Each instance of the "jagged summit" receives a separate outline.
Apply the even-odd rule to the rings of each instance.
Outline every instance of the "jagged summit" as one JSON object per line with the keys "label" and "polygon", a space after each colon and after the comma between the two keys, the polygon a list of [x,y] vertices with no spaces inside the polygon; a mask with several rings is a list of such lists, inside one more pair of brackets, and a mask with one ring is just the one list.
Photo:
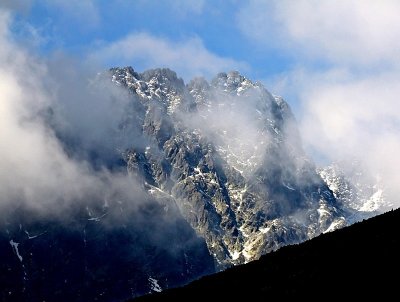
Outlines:
{"label": "jagged summit", "polygon": [[215,77],[211,80],[211,84],[214,88],[232,95],[237,95],[239,96],[243,94],[247,91],[252,89],[257,88],[265,90],[261,83],[254,83],[242,75],[237,71],[231,71],[227,73],[221,72]]}
{"label": "jagged summit", "polygon": [[167,68],[150,69],[139,74],[134,71],[132,67],[128,67],[120,68],[116,67],[109,70],[112,75],[112,81],[119,85],[125,86],[139,96],[148,100],[156,100],[163,104],[163,109],[167,111],[168,115],[174,113],[177,107],[181,105],[182,99],[182,93],[185,89],[184,81],[180,78],[178,78],[175,72]]}

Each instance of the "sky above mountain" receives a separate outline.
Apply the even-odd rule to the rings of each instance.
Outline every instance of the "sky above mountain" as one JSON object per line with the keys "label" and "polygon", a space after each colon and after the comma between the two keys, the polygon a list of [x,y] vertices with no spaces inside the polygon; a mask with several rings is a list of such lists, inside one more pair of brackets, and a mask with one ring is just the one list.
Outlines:
{"label": "sky above mountain", "polygon": [[219,71],[239,70],[246,77],[263,82],[272,93],[282,95],[291,105],[298,119],[306,148],[318,162],[323,163],[344,158],[356,157],[367,162],[371,169],[397,184],[400,146],[400,57],[400,21],[398,17],[400,2],[395,0],[288,1],[186,0],[165,1],[91,0],[1,0],[1,37],[40,59],[51,59],[54,65],[60,57],[65,57],[88,70],[100,70],[113,66],[132,66],[139,71],[156,67],[168,67],[174,70],[186,81],[195,76],[213,77]]}

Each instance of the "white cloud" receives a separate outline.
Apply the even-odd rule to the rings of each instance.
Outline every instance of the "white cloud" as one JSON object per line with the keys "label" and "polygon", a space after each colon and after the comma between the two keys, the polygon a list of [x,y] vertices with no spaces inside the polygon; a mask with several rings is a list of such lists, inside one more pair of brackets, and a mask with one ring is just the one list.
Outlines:
{"label": "white cloud", "polygon": [[9,27],[11,20],[9,13],[0,12],[0,143],[0,206],[18,205],[23,202],[32,207],[52,212],[63,211],[64,206],[76,202],[85,201],[94,196],[101,200],[109,194],[114,194],[118,188],[127,184],[132,196],[139,193],[131,179],[111,172],[94,171],[86,161],[69,156],[47,121],[45,115],[50,106],[57,112],[57,107],[62,109],[66,123],[73,123],[74,129],[81,131],[77,134],[94,140],[106,123],[110,124],[110,118],[118,118],[116,111],[111,108],[116,99],[121,100],[122,96],[110,87],[93,94],[83,80],[86,74],[81,75],[81,70],[69,62],[69,66],[59,58],[55,64],[58,68],[52,71],[50,62],[41,60],[17,44],[10,38]]}
{"label": "white cloud", "polygon": [[274,1],[253,0],[242,8],[238,15],[239,25],[245,35],[266,46],[274,45],[281,48],[293,55],[301,54],[313,59],[317,56],[335,63],[354,65],[392,63],[393,58],[398,58],[400,47],[400,20],[397,15],[400,10],[400,2],[395,0],[376,1],[372,0],[306,1],[307,0],[292,1],[288,0]]}
{"label": "white cloud", "polygon": [[245,63],[236,61],[232,59],[221,57],[207,50],[202,41],[198,38],[191,38],[184,41],[175,42],[146,33],[136,33],[128,36],[103,47],[90,56],[90,58],[98,61],[121,66],[131,65],[136,69],[145,69],[159,67],[169,67],[175,71],[186,80],[198,75],[207,76],[212,76],[219,72],[231,70],[235,69],[244,70],[248,68]]}
{"label": "white cloud", "polygon": [[32,0],[2,0],[0,4],[0,8],[20,11],[24,13],[28,12],[32,4]]}
{"label": "white cloud", "polygon": [[[377,138],[389,134],[400,135],[400,104],[397,99],[400,94],[400,80],[390,73],[378,76],[372,76],[359,79],[355,79],[350,76],[345,78],[342,73],[332,74],[328,77],[322,77],[319,73],[315,74],[307,73],[298,87],[300,91],[300,97],[305,107],[305,114],[303,118],[303,132],[306,136],[306,140],[334,157],[340,154],[348,156],[355,152],[360,156],[368,150],[363,150],[369,143],[374,144],[376,140],[371,138]],[[316,141],[314,137],[319,137]]]}
{"label": "white cloud", "polygon": [[301,130],[305,143],[308,147],[332,161],[355,158],[361,160],[373,175],[380,174],[387,189],[388,197],[392,200],[397,201],[400,191],[398,185],[400,181],[400,174],[398,170],[400,163],[400,105],[399,101],[400,89],[400,72],[389,73],[367,76],[361,78],[345,77],[321,77],[321,74],[307,74],[307,81],[301,82],[299,86],[300,94],[304,109],[301,121]]}
{"label": "white cloud", "polygon": [[[49,105],[49,96],[43,93],[42,84],[40,80],[45,72],[43,66],[7,39],[7,31],[9,17],[3,13],[0,17],[1,24],[0,29],[1,52],[0,61],[0,88],[2,92],[0,99],[0,148],[1,152],[0,161],[0,204],[14,200],[17,196],[30,199],[33,203],[45,197],[53,197],[57,189],[53,184],[58,181],[65,181],[78,175],[79,168],[70,162],[52,136],[37,117],[39,111]],[[60,195],[63,187],[61,185]]]}

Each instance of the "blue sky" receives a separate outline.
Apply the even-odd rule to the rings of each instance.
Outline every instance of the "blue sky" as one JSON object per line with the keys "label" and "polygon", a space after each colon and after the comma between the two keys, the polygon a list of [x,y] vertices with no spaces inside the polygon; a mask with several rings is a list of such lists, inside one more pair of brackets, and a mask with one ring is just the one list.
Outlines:
{"label": "blue sky", "polygon": [[[273,48],[265,47],[247,35],[241,28],[241,15],[246,6],[242,1],[184,1],[180,0],[172,1],[100,1],[30,1],[24,10],[18,12],[16,25],[13,30],[23,39],[27,39],[35,31],[33,38],[41,37],[41,41],[37,46],[39,51],[43,53],[50,51],[61,50],[79,58],[86,59],[91,52],[122,41],[131,35],[146,35],[151,38],[154,43],[158,41],[165,41],[174,49],[174,43],[182,47],[198,42],[201,46],[195,46],[199,52],[210,55],[215,68],[205,68],[186,71],[172,62],[161,58],[155,62],[173,68],[186,80],[198,73],[207,77],[213,76],[216,70],[225,71],[232,69],[239,69],[242,73],[255,80],[261,80],[289,70],[295,63],[291,55]],[[101,65],[107,67],[113,65],[130,65],[139,70],[152,67],[153,60],[148,58],[142,59],[143,55],[133,54],[122,57],[115,54],[105,55],[99,60]],[[195,53],[190,60],[196,61]],[[207,61],[201,63],[206,65]]]}
{"label": "blue sky", "polygon": [[[168,67],[174,70],[186,81],[199,74],[211,79],[219,71],[238,70],[249,79],[262,81],[268,90],[285,98],[295,112],[306,149],[315,156],[329,160],[350,156],[360,157],[377,164],[372,168],[389,170],[393,166],[400,166],[400,160],[397,156],[400,152],[400,54],[400,2],[396,0],[333,0],[251,0],[247,1],[229,0],[155,0],[151,1],[139,0],[2,0],[0,7],[9,16],[4,29],[9,38],[31,55],[35,55],[45,61],[60,54],[71,58],[80,64],[102,69],[114,66],[131,66],[138,71],[158,67]],[[389,158],[388,163],[381,158]]]}

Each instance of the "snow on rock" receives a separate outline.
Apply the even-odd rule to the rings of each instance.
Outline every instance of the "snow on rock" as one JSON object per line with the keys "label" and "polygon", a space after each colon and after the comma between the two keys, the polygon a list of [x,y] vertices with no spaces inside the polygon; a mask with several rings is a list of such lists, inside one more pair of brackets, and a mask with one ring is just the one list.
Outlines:
{"label": "snow on rock", "polygon": [[385,200],[384,193],[382,189],[378,189],[367,201],[360,207],[360,211],[364,211],[369,212],[378,211],[383,204],[385,204]]}
{"label": "snow on rock", "polygon": [[150,285],[151,291],[156,292],[161,292],[162,290],[161,286],[157,283],[159,282],[157,279],[150,277],[148,279]]}
{"label": "snow on rock", "polygon": [[98,222],[102,220],[100,219],[104,217],[108,214],[106,213],[102,214],[101,216],[88,218],[88,221],[93,221]]}
{"label": "snow on rock", "polygon": [[36,235],[31,235],[31,233],[30,233],[26,230],[24,231],[26,235],[27,235],[29,240],[32,239],[34,239],[46,233],[46,231],[40,233]]}
{"label": "snow on rock", "polygon": [[266,227],[264,228],[260,228],[259,231],[264,234],[268,233],[271,229],[271,227]]}
{"label": "snow on rock", "polygon": [[241,253],[240,251],[232,251],[234,252],[230,252],[230,255],[232,260],[236,260],[240,257]]}
{"label": "snow on rock", "polygon": [[386,199],[384,189],[379,176],[372,177],[367,173],[359,162],[354,161],[349,164],[341,163],[334,163],[326,167],[316,170],[332,191],[336,198],[347,209],[366,213],[383,212],[389,209],[392,205],[392,203]]}
{"label": "snow on rock", "polygon": [[19,245],[20,244],[12,240],[9,241],[9,242],[14,252],[18,258],[21,262],[23,261],[23,257],[20,255],[18,247]]}
{"label": "snow on rock", "polygon": [[330,225],[324,232],[325,233],[331,232],[341,228],[345,226],[346,226],[346,221],[344,217],[340,217],[340,218],[333,221]]}

